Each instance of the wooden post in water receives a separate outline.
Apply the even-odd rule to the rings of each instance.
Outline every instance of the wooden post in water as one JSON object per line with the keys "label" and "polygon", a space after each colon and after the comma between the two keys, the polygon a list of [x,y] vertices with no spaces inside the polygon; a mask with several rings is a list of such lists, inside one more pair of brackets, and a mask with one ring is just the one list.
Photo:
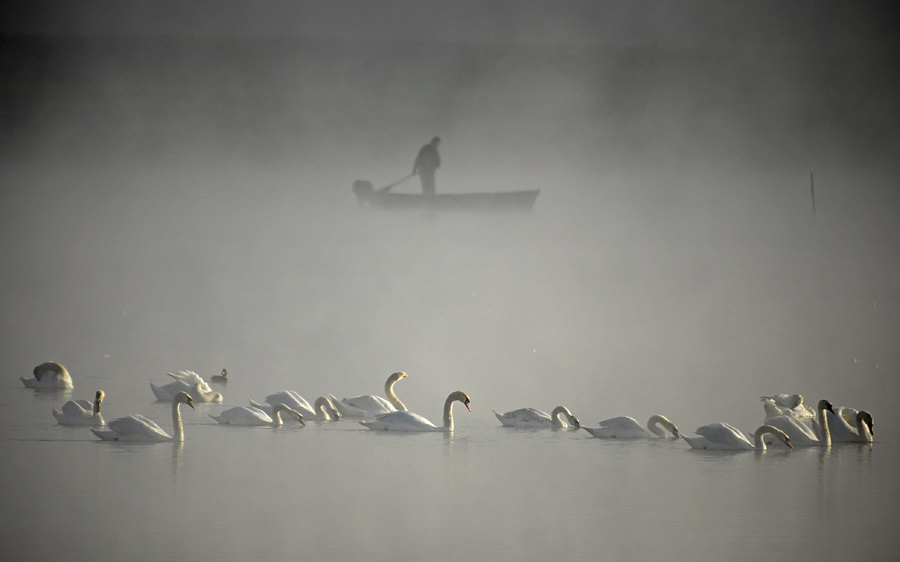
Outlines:
{"label": "wooden post in water", "polygon": [[813,174],[811,171],[810,178],[810,189],[811,193],[812,207],[813,214],[815,217],[816,212],[815,199],[814,187]]}

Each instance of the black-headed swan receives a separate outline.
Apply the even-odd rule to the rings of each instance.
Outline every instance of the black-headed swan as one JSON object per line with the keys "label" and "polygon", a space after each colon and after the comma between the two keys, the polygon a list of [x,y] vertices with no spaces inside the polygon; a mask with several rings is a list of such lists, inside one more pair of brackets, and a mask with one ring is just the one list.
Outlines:
{"label": "black-headed swan", "polygon": [[342,416],[358,418],[365,417],[372,417],[395,411],[406,411],[407,408],[394,392],[393,387],[400,380],[407,377],[406,372],[395,372],[388,377],[384,386],[385,398],[375,395],[362,395],[338,400],[331,394],[331,398],[335,406]]}
{"label": "black-headed swan", "polygon": [[760,426],[753,435],[752,443],[744,433],[727,423],[721,422],[700,427],[696,430],[697,436],[691,437],[684,435],[680,436],[694,449],[717,450],[766,450],[766,446],[762,436],[769,433],[789,447],[792,447],[791,438],[784,432],[777,428],[767,425]]}
{"label": "black-headed swan", "polygon": [[22,377],[20,379],[26,387],[38,389],[73,389],[73,382],[66,368],[61,364],[57,362],[45,362],[33,368],[33,378],[29,379]]}
{"label": "black-headed swan", "polygon": [[[532,408],[523,408],[507,412],[502,414],[494,411],[496,416],[503,426],[509,427],[526,428],[551,428],[564,429],[566,428],[577,429],[581,427],[579,420],[565,406],[558,406],[549,414],[540,410]],[[568,421],[561,419],[564,415]]]}
{"label": "black-headed swan", "polygon": [[250,426],[260,426],[267,425],[275,427],[279,427],[283,425],[281,416],[282,412],[288,414],[301,424],[305,425],[304,417],[300,412],[284,404],[276,404],[269,413],[259,408],[237,406],[223,411],[218,416],[210,414],[210,417],[214,419],[220,424]]}
{"label": "black-headed swan", "polygon": [[383,414],[370,421],[360,421],[359,423],[373,430],[403,431],[414,432],[439,431],[453,432],[454,422],[452,412],[452,406],[454,402],[458,401],[464,404],[467,410],[471,411],[469,397],[464,391],[455,391],[446,398],[443,409],[443,426],[437,426],[422,416],[408,411],[397,411]]}
{"label": "black-headed swan", "polygon": [[116,419],[109,422],[106,430],[90,428],[92,432],[102,440],[113,441],[135,441],[144,442],[167,441],[184,441],[183,425],[179,405],[185,403],[193,409],[194,403],[190,395],[184,392],[178,392],[172,401],[172,420],[174,437],[169,435],[154,422],[138,414]]}
{"label": "black-headed swan", "polygon": [[59,425],[78,425],[99,427],[105,425],[104,420],[100,411],[105,394],[103,390],[98,390],[95,394],[95,398],[93,403],[86,400],[72,400],[68,401],[62,406],[61,410],[55,409],[51,410]]}
{"label": "black-headed swan", "polygon": [[594,437],[603,438],[636,439],[647,438],[667,438],[663,428],[671,433],[675,440],[679,437],[678,428],[663,415],[655,415],[650,417],[645,427],[632,417],[624,416],[613,418],[599,422],[599,427],[582,427]]}

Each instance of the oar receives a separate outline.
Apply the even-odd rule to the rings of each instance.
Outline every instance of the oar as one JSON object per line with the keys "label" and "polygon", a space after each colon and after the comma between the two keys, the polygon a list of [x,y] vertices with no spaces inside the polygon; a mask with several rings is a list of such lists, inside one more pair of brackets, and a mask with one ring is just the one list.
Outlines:
{"label": "oar", "polygon": [[413,176],[415,174],[410,174],[399,180],[391,184],[385,186],[378,189],[377,192],[382,193],[389,191],[393,187],[405,181]]}

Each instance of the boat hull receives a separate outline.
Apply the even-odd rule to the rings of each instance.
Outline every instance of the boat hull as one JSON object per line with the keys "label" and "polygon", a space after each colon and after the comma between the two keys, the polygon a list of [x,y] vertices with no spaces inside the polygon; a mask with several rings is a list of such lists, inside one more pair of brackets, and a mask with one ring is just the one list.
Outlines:
{"label": "boat hull", "polygon": [[470,210],[497,211],[524,211],[531,210],[540,190],[521,191],[482,193],[443,193],[431,195],[372,191],[356,192],[357,200],[361,206],[398,209]]}

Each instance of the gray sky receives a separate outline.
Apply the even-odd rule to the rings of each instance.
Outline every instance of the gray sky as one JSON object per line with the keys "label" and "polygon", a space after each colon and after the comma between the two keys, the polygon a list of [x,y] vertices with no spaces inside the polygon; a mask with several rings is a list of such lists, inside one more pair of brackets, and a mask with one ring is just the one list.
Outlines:
{"label": "gray sky", "polygon": [[546,0],[404,0],[384,1],[336,0],[328,1],[264,0],[251,2],[235,0],[161,0],[150,2],[131,0],[60,0],[36,3],[25,0],[5,1],[0,29],[7,32],[40,33],[219,35],[391,39],[431,39],[444,41],[511,42],[554,44],[604,44],[676,47],[728,47],[818,50],[881,50],[898,47],[897,26],[881,4],[871,2],[771,1],[747,2],[696,0],[674,2],[655,0],[550,1]]}

